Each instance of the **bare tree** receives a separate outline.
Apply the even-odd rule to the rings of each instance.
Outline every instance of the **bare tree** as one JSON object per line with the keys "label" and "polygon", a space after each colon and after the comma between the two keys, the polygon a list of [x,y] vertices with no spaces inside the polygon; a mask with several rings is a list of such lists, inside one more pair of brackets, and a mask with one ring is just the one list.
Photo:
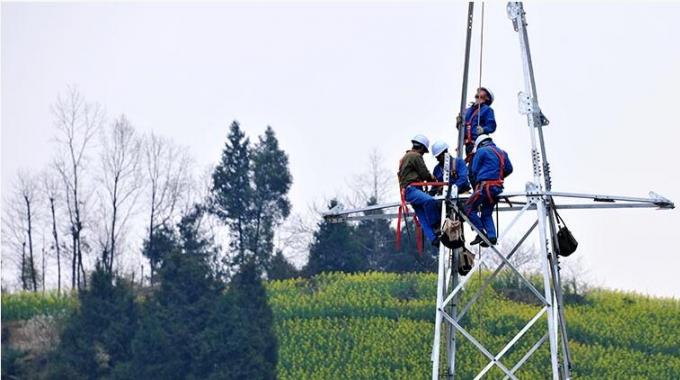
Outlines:
{"label": "bare tree", "polygon": [[60,195],[58,179],[52,171],[44,171],[42,175],[42,185],[44,196],[49,202],[51,221],[51,230],[53,242],[50,248],[54,250],[57,263],[57,292],[61,294],[61,281],[62,277],[61,262],[61,253],[57,223],[57,215],[56,211],[57,207],[57,203],[61,200]]}
{"label": "bare tree", "polygon": [[119,248],[117,244],[124,230],[124,226],[133,211],[141,184],[140,160],[141,142],[132,126],[125,116],[122,115],[114,121],[110,130],[102,134],[101,169],[99,177],[105,196],[100,198],[104,201],[103,208],[106,216],[105,227],[106,236],[102,248],[101,262],[109,272],[113,272],[114,259],[118,253]]}
{"label": "bare tree", "polygon": [[66,94],[58,96],[56,103],[52,106],[57,132],[56,139],[60,148],[60,153],[55,162],[55,167],[60,175],[63,183],[66,204],[70,225],[72,264],[72,288],[87,284],[83,262],[83,248],[84,208],[86,208],[87,196],[84,196],[84,173],[89,151],[94,137],[104,121],[104,113],[100,105],[86,102],[76,87],[69,87]]}
{"label": "bare tree", "polygon": [[[152,133],[146,139],[143,152],[144,156],[143,162],[145,175],[148,181],[147,194],[148,226],[147,237],[148,241],[147,250],[153,250],[154,242],[154,233],[159,227],[170,223],[184,205],[182,201],[187,200],[192,192],[192,180],[190,170],[192,166],[192,161],[186,148],[178,146],[168,139],[159,136]],[[153,283],[155,268],[151,267],[150,278]]]}
{"label": "bare tree", "polygon": [[20,172],[18,179],[18,190],[25,206],[25,226],[28,243],[28,270],[30,274],[30,279],[32,284],[32,288],[34,292],[38,290],[38,282],[37,271],[35,265],[34,247],[33,243],[35,216],[35,204],[37,201],[37,188],[35,179],[29,172]]}
{"label": "bare tree", "polygon": [[386,168],[382,154],[375,147],[369,154],[366,168],[364,172],[354,176],[349,186],[353,193],[350,198],[343,202],[352,207],[362,207],[369,203],[378,203],[386,201],[390,199],[396,199],[395,195],[398,188],[398,184],[396,174],[396,170],[390,170]]}
{"label": "bare tree", "polygon": [[35,177],[27,171],[19,171],[16,180],[11,198],[5,202],[5,213],[3,217],[3,240],[7,240],[16,251],[20,251],[20,277],[23,290],[38,291],[39,276],[36,267],[34,247],[34,242],[38,193],[35,185]]}
{"label": "bare tree", "polygon": [[582,295],[588,292],[590,286],[590,272],[586,264],[584,263],[583,256],[571,257],[565,258],[560,258],[560,275],[562,282],[563,289],[565,294]]}
{"label": "bare tree", "polygon": [[[31,290],[30,272],[28,266],[26,250],[27,242],[23,220],[25,216],[23,209],[23,201],[18,193],[14,192],[10,196],[8,195],[4,200],[2,219],[2,237],[3,263],[11,262],[15,264],[19,272],[19,282],[22,290]],[[8,267],[3,265],[3,270]],[[7,279],[4,275],[2,279]]]}
{"label": "bare tree", "polygon": [[44,233],[43,231],[42,242],[41,256],[42,266],[42,276],[41,280],[42,288],[42,292],[45,293],[46,287],[46,253],[45,238]]}

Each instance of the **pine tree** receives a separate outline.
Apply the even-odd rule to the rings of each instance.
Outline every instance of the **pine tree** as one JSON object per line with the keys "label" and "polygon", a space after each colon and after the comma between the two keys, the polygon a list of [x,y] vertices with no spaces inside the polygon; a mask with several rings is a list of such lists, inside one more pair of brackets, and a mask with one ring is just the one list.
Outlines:
{"label": "pine tree", "polygon": [[209,209],[229,227],[231,238],[231,248],[235,255],[234,266],[242,264],[251,256],[255,257],[255,262],[264,270],[268,269],[274,250],[274,230],[290,213],[290,202],[287,195],[292,183],[292,177],[288,168],[288,156],[279,146],[278,141],[272,128],[268,127],[255,146],[251,148],[249,140],[236,121],[231,127],[220,162],[213,172],[210,205]]}
{"label": "pine tree", "polygon": [[155,228],[151,236],[153,243],[152,245],[147,237],[143,242],[142,252],[144,256],[148,258],[151,268],[151,283],[155,283],[155,275],[161,266],[164,259],[174,248],[177,243],[172,228],[166,224],[163,224]]}
{"label": "pine tree", "polygon": [[258,142],[251,153],[253,186],[252,203],[251,209],[253,210],[252,219],[249,226],[250,244],[250,250],[255,257],[256,263],[264,269],[268,268],[274,251],[273,241],[274,235],[274,228],[282,222],[290,213],[291,206],[287,195],[292,183],[292,177],[288,168],[288,156],[279,146],[278,141],[272,128],[267,126],[264,136],[260,136]]}
{"label": "pine tree", "polygon": [[180,244],[173,250],[163,262],[159,273],[160,287],[145,304],[139,332],[135,337],[132,344],[134,357],[127,371],[137,378],[152,379],[184,379],[194,377],[200,364],[195,358],[201,344],[200,335],[207,327],[224,287],[213,267],[216,252],[210,238],[203,235],[199,229],[201,209],[197,208],[183,217],[178,227]]}
{"label": "pine tree", "polygon": [[270,265],[267,275],[268,279],[273,280],[280,280],[285,279],[294,278],[300,275],[299,271],[295,267],[294,265],[289,262],[283,254],[282,251],[278,250],[272,259]]}
{"label": "pine tree", "polygon": [[[313,241],[310,247],[309,259],[304,272],[309,276],[326,271],[354,272],[363,271],[368,268],[368,262],[366,256],[361,252],[359,244],[355,234],[355,228],[346,222],[332,223],[324,220],[319,224],[319,228],[314,234]],[[329,205],[329,210],[338,204],[337,200],[332,200]]]}
{"label": "pine tree", "polygon": [[71,317],[65,327],[50,370],[51,378],[86,379],[108,378],[112,375],[116,366],[126,363],[132,357],[131,342],[138,326],[138,313],[131,287],[121,279],[116,279],[99,264],[91,277],[89,288],[79,293],[79,308]]}
{"label": "pine tree", "polygon": [[[254,263],[248,263],[242,267],[230,284],[229,292],[232,299],[236,316],[236,328],[232,329],[232,335],[226,344],[238,354],[230,358],[230,379],[276,379],[276,366],[278,358],[278,343],[273,328],[273,312],[268,304],[266,290],[262,282],[260,272]],[[216,379],[221,377],[212,377]]]}
{"label": "pine tree", "polygon": [[229,226],[231,237],[231,248],[237,253],[236,262],[244,262],[248,246],[248,224],[251,219],[253,190],[251,182],[250,143],[244,132],[242,131],[238,122],[234,121],[231,125],[221,158],[212,175],[212,183],[210,203],[210,211]]}

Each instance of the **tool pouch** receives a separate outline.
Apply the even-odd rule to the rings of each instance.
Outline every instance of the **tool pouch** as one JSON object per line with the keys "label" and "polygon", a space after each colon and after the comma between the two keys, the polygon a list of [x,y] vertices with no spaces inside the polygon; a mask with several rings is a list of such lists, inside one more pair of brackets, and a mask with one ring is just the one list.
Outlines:
{"label": "tool pouch", "polygon": [[571,232],[567,227],[560,215],[556,211],[555,213],[559,228],[557,234],[558,254],[565,257],[569,256],[574,252],[575,252],[578,246],[578,242],[577,241]]}
{"label": "tool pouch", "polygon": [[446,218],[443,224],[442,229],[442,233],[440,239],[441,243],[446,247],[452,249],[459,248],[464,246],[464,241],[462,229],[462,222],[457,220],[453,220],[449,218]]}
{"label": "tool pouch", "polygon": [[467,275],[472,269],[474,265],[474,258],[475,258],[474,254],[467,249],[468,248],[463,248],[460,254],[458,262],[458,273],[463,276]]}

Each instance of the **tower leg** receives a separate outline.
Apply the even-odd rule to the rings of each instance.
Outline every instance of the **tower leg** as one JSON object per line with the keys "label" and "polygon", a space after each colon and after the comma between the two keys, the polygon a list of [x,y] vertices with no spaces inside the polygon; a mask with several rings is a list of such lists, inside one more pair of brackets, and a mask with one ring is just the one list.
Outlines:
{"label": "tower leg", "polygon": [[548,338],[549,338],[552,375],[553,380],[560,380],[558,360],[558,353],[557,330],[556,326],[557,318],[557,308],[555,304],[555,299],[553,290],[550,263],[548,257],[549,253],[549,249],[546,230],[547,226],[547,218],[545,202],[544,198],[537,198],[535,202],[538,215],[538,224],[540,244],[540,252],[542,259],[543,278],[545,299],[551,303],[547,305]]}

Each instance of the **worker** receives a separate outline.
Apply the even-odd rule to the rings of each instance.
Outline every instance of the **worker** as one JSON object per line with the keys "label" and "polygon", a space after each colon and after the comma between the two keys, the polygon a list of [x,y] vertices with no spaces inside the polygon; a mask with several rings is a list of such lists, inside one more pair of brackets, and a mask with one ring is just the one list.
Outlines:
{"label": "worker", "polygon": [[[451,157],[450,160],[450,168],[449,185],[455,184],[459,194],[467,192],[471,188],[468,177],[468,169],[464,159]],[[442,182],[444,177],[444,171],[443,169],[446,156],[448,153],[449,146],[446,142],[439,140],[432,144],[432,153],[436,158],[438,163],[433,170],[433,174],[438,182]],[[441,187],[434,187],[430,192],[431,195],[440,194],[442,189]]]}
{"label": "worker", "polygon": [[[475,96],[475,100],[467,109],[465,113],[464,126],[464,142],[466,150],[466,160],[469,164],[472,160],[471,156],[476,138],[480,135],[493,133],[496,129],[496,123],[493,109],[491,107],[495,97],[491,91],[484,87],[479,87]],[[457,128],[461,127],[462,121],[459,117]]]}
{"label": "worker", "polygon": [[426,238],[435,246],[439,246],[439,239],[435,231],[439,229],[440,221],[440,213],[437,201],[425,191],[423,186],[419,185],[413,183],[432,182],[437,181],[429,171],[423,159],[423,155],[428,152],[429,142],[428,138],[423,135],[416,135],[411,141],[412,145],[412,149],[408,150],[400,161],[398,176],[402,195],[402,199],[409,203],[414,209],[422,228]]}
{"label": "worker", "polygon": [[[504,179],[513,172],[513,168],[507,153],[496,146],[489,135],[483,134],[477,137],[473,149],[474,156],[471,171],[475,180],[475,191],[465,203],[464,210],[470,221],[480,232],[485,234],[488,240],[495,245],[497,241],[497,235],[493,220],[493,210],[498,201],[498,196],[503,190]],[[484,248],[488,246],[479,234],[470,244],[481,244]],[[478,215],[478,208],[481,215]]]}

